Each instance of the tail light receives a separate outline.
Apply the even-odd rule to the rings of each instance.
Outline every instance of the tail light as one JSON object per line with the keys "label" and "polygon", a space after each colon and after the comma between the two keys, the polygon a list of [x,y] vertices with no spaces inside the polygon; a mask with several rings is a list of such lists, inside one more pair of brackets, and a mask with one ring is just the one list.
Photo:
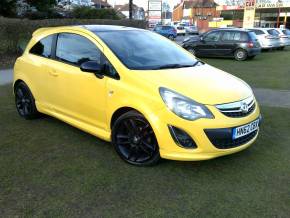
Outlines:
{"label": "tail light", "polygon": [[253,48],[254,47],[254,43],[252,42],[248,42],[247,45],[248,48]]}
{"label": "tail light", "polygon": [[178,31],[176,29],[172,29],[174,30],[172,31],[176,33]]}

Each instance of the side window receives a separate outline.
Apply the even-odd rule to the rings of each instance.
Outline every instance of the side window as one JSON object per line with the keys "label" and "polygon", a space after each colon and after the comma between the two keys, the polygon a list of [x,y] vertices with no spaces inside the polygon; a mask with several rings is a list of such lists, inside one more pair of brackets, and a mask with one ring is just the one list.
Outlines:
{"label": "side window", "polygon": [[114,78],[119,78],[119,75],[108,59],[103,55],[102,56],[102,64],[104,64],[104,68],[106,75],[107,75]]}
{"label": "side window", "polygon": [[51,56],[52,45],[53,37],[55,35],[51,35],[44,38],[39,41],[31,48],[29,52],[32,54],[38,55],[43,57],[50,58]]}
{"label": "side window", "polygon": [[260,35],[264,34],[264,32],[260,30],[251,30],[254,31],[256,35]]}
{"label": "side window", "polygon": [[226,31],[226,33],[225,31],[222,37],[222,41],[233,41],[234,37],[234,32],[230,31]]}
{"label": "side window", "polygon": [[56,58],[62,61],[75,65],[80,66],[83,62],[90,61],[97,61],[99,64],[101,61],[101,52],[96,46],[96,45],[86,38],[82,36],[76,34],[68,33],[62,33],[58,35],[56,51]]}
{"label": "side window", "polygon": [[206,41],[209,42],[213,41],[214,42],[219,41],[220,36],[220,32],[216,31],[213,32],[209,33],[204,37],[205,42]]}
{"label": "side window", "polygon": [[156,31],[160,31],[162,28],[159,26],[158,25],[155,29]]}

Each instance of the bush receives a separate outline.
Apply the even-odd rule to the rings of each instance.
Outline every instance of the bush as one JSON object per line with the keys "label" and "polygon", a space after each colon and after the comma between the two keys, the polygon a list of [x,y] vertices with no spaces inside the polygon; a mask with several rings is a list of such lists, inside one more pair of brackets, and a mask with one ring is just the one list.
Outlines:
{"label": "bush", "polygon": [[75,7],[72,12],[72,17],[82,19],[120,19],[114,9],[98,9],[90,7],[82,6],[80,7]]}
{"label": "bush", "polygon": [[37,29],[41,27],[66,26],[64,25],[80,25],[93,24],[114,25],[128,26],[130,27],[143,28],[143,30],[147,26],[145,21],[130,20],[126,19],[120,20],[96,19],[52,19],[38,20],[18,19],[0,18],[0,54],[8,53],[13,54],[17,53],[20,42],[24,40],[29,40],[31,37],[33,32]]}
{"label": "bush", "polygon": [[34,11],[28,12],[25,14],[25,18],[27,18],[33,20],[50,19],[64,18],[63,17],[63,15],[62,15],[56,11],[52,9],[46,11],[45,12],[41,11]]}

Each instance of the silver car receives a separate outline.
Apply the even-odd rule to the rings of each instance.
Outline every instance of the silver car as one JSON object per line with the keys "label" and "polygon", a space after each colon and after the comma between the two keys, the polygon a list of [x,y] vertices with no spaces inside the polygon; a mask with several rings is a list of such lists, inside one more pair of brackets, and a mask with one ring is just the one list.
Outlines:
{"label": "silver car", "polygon": [[279,33],[279,32],[273,28],[250,28],[249,30],[253,31],[255,33],[258,40],[263,50],[264,49],[270,49],[277,48],[277,49],[286,47],[285,46],[280,40]]}
{"label": "silver car", "polygon": [[290,46],[290,30],[286,29],[276,28],[275,30],[279,32],[279,35],[281,43],[282,43],[286,46]]}
{"label": "silver car", "polygon": [[199,33],[198,28],[195,26],[185,26],[186,32],[187,33],[193,35],[198,35]]}

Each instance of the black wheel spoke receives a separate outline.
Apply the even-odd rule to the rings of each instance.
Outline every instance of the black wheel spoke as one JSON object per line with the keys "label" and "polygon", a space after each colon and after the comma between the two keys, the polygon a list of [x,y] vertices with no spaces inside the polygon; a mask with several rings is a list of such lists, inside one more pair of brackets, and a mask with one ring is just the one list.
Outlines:
{"label": "black wheel spoke", "polygon": [[22,89],[19,88],[16,93],[17,97],[21,99],[25,96],[24,95]]}
{"label": "black wheel spoke", "polygon": [[129,139],[129,136],[124,134],[118,134],[116,137],[119,139]]}
{"label": "black wheel spoke", "polygon": [[146,147],[145,146],[141,144],[140,147],[140,149],[146,153],[146,154],[151,155],[152,155],[152,152],[148,151]]}
{"label": "black wheel spoke", "polygon": [[154,148],[148,143],[144,141],[142,141],[142,145],[144,145],[144,146],[152,151],[154,151]]}
{"label": "black wheel spoke", "polygon": [[24,113],[27,114],[29,113],[29,106],[26,104],[24,104]]}
{"label": "black wheel spoke", "polygon": [[143,118],[139,116],[135,117],[134,116],[123,119],[120,123],[117,128],[116,133],[114,137],[115,144],[118,148],[118,152],[122,158],[131,163],[143,164],[155,157],[157,152],[156,147],[156,141],[154,133],[149,123]]}

